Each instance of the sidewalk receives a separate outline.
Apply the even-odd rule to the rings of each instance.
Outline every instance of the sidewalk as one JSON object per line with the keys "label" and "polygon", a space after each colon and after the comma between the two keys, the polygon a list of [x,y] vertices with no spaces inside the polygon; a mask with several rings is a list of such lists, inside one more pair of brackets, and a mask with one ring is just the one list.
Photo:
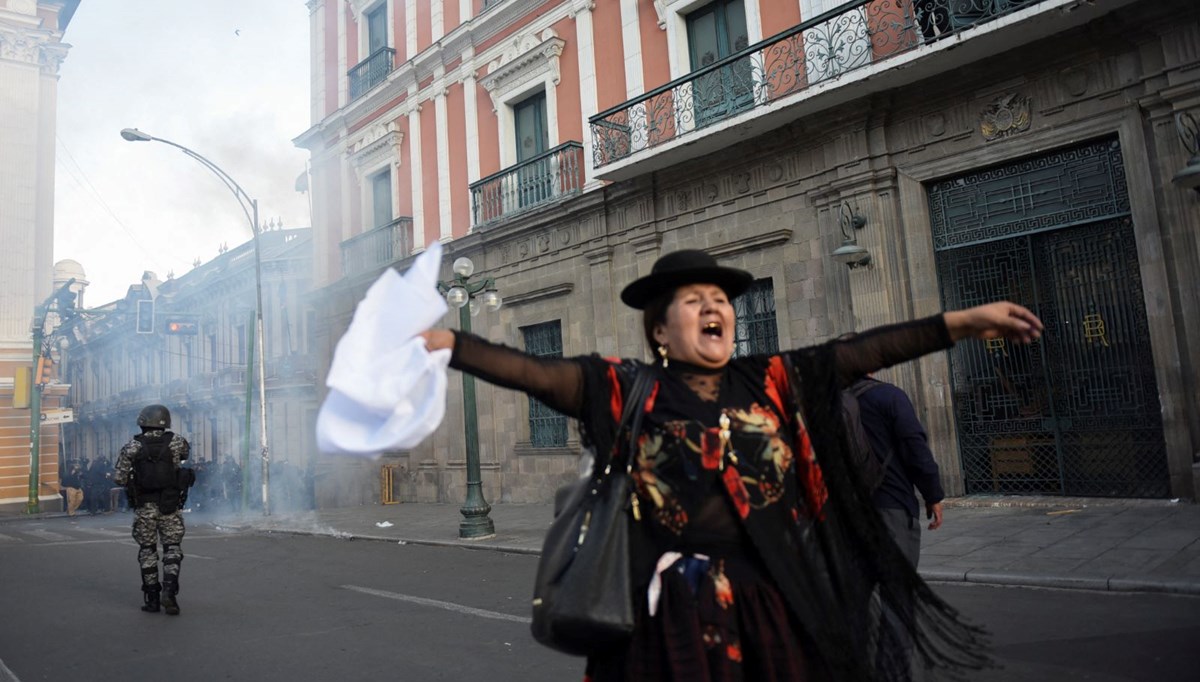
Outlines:
{"label": "sidewalk", "polygon": [[[1200,595],[1200,505],[1162,501],[984,496],[946,500],[945,524],[937,531],[923,531],[920,573],[928,580],[937,581],[1117,591],[1145,591]],[[461,547],[538,555],[544,533],[553,515],[550,505],[497,504],[491,508],[497,535],[485,540],[459,540],[459,505],[413,503],[323,510],[309,513],[242,519],[236,525],[247,529],[405,543]]]}

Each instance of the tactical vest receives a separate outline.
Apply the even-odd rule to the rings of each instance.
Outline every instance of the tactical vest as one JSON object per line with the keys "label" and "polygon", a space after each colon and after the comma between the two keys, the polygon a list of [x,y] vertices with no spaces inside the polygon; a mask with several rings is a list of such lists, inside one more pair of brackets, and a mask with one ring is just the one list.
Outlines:
{"label": "tactical vest", "polygon": [[147,438],[144,433],[133,437],[141,446],[134,457],[132,470],[134,483],[139,500],[158,500],[161,492],[170,491],[178,494],[178,477],[169,444],[174,436],[169,430],[160,438]]}

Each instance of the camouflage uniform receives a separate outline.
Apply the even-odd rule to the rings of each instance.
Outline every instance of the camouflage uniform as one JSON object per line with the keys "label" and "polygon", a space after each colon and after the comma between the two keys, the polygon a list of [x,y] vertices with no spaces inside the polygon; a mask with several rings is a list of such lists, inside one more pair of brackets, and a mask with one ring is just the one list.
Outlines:
{"label": "camouflage uniform", "polygon": [[[157,544],[160,540],[163,547],[163,569],[162,582],[169,595],[173,596],[178,590],[178,580],[182,559],[181,542],[185,533],[185,525],[180,508],[164,515],[155,501],[138,500],[131,534],[139,546],[138,558],[142,574],[143,592],[156,594],[160,591]],[[144,446],[139,440],[131,439],[121,450],[116,466],[115,482],[119,485],[130,487],[134,484],[132,472],[135,457]],[[189,455],[190,447],[186,439],[173,433],[168,446],[175,468],[179,469],[181,464]],[[143,431],[142,438],[165,439],[166,430],[152,429]]]}

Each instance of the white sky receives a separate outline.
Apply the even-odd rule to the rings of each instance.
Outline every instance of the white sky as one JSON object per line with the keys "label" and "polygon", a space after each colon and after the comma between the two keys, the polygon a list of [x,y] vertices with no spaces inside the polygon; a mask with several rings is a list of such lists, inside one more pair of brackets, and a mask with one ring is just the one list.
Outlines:
{"label": "white sky", "polygon": [[290,141],[309,127],[309,22],[305,0],[83,0],[63,38],[72,47],[59,72],[54,260],[73,259],[81,263],[90,282],[83,305],[91,308],[117,299],[149,269],[165,280],[172,270],[177,278],[190,270],[195,259],[213,260],[223,242],[231,248],[252,238],[249,223],[233,195],[212,172],[177,149],[158,142],[125,142],[119,132],[128,126],[191,148],[223,169],[259,203],[260,220],[281,219],[285,227],[308,227],[310,220],[307,195],[295,192],[295,180],[304,170],[308,154]]}

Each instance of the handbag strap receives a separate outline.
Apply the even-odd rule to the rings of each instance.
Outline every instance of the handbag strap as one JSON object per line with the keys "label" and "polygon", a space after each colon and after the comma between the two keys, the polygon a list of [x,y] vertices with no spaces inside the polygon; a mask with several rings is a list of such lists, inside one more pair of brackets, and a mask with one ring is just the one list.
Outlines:
{"label": "handbag strap", "polygon": [[652,368],[646,364],[637,368],[631,389],[624,397],[622,415],[615,432],[616,438],[620,439],[626,426],[630,427],[630,437],[624,440],[624,447],[619,439],[609,453],[609,458],[602,475],[595,478],[593,483],[597,486],[604,480],[611,476],[612,461],[617,454],[623,452],[626,459],[626,472],[631,471],[633,457],[631,456],[632,444],[640,432],[645,401],[654,382]]}
{"label": "handbag strap", "polygon": [[652,367],[643,364],[638,369],[628,397],[625,402],[621,423],[618,427],[617,433],[619,438],[625,424],[629,423],[629,437],[626,441],[626,471],[631,472],[633,461],[633,448],[641,429],[642,419],[645,412],[644,404],[654,383]]}

